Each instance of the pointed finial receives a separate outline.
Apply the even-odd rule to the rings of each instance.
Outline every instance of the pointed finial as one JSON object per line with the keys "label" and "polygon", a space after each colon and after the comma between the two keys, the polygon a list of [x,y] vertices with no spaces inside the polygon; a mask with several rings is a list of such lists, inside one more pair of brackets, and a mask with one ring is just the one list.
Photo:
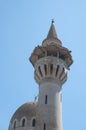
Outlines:
{"label": "pointed finial", "polygon": [[[59,40],[56,32],[54,23],[54,19],[51,20],[51,25],[49,31],[48,30],[48,34],[46,38],[46,39],[43,40],[42,45],[43,46],[52,45],[50,44],[59,45],[61,46],[62,44],[60,40]],[[48,44],[48,42],[49,42],[49,43]]]}
{"label": "pointed finial", "polygon": [[52,25],[54,23],[54,19],[52,19]]}
{"label": "pointed finial", "polygon": [[54,23],[54,19],[52,19],[50,28],[48,33],[47,38],[57,38],[57,35],[54,24],[52,23]]}

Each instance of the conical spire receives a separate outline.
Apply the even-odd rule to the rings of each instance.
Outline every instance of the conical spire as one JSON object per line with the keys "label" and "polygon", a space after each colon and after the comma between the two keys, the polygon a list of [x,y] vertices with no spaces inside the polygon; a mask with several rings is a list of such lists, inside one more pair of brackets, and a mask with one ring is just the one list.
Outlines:
{"label": "conical spire", "polygon": [[43,40],[42,45],[42,46],[53,45],[51,44],[56,45],[60,45],[61,47],[62,43],[58,38],[57,35],[54,24],[54,20],[52,20],[50,28],[47,36],[46,39]]}
{"label": "conical spire", "polygon": [[52,21],[49,32],[48,33],[47,38],[57,38],[57,36],[54,24],[53,25],[54,21],[53,19]]}

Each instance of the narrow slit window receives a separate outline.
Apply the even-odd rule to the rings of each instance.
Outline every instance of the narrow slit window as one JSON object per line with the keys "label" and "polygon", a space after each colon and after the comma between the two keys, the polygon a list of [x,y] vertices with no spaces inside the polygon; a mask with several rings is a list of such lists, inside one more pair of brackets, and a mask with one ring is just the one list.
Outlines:
{"label": "narrow slit window", "polygon": [[41,76],[43,76],[42,73],[40,66],[39,65],[38,69]]}
{"label": "narrow slit window", "polygon": [[53,64],[50,64],[50,74],[54,73],[53,72]]}
{"label": "narrow slit window", "polygon": [[47,104],[48,97],[49,96],[45,95],[45,104]]}
{"label": "narrow slit window", "polygon": [[43,130],[46,130],[46,124],[44,122],[44,126]]}
{"label": "narrow slit window", "polygon": [[47,67],[45,63],[44,65],[45,75],[47,75]]}
{"label": "narrow slit window", "polygon": [[61,73],[59,77],[60,79],[61,77],[64,72],[64,68],[63,68]]}
{"label": "narrow slit window", "polygon": [[59,65],[57,65],[56,72],[56,76],[57,76],[59,68]]}

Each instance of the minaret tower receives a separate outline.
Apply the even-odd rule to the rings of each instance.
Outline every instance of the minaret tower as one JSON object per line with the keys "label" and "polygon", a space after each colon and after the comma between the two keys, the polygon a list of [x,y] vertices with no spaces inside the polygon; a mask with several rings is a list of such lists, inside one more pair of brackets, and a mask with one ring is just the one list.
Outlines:
{"label": "minaret tower", "polygon": [[46,39],[44,40],[43,41],[41,46],[37,46],[34,50],[30,57],[30,60],[35,70],[34,71],[34,77],[36,81],[39,85],[39,94],[37,111],[36,120],[36,130],[62,130],[62,85],[66,82],[67,78],[67,73],[71,64],[73,63],[73,61],[70,53],[72,52],[68,50],[68,49],[62,46],[62,42],[58,39],[55,29],[54,25],[54,21],[52,20],[51,26]]}

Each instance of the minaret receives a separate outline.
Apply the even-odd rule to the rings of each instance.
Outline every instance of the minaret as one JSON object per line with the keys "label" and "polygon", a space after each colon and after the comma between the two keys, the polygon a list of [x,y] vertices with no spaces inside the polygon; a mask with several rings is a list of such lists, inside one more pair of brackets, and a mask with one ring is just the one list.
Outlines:
{"label": "minaret", "polygon": [[41,46],[37,46],[34,50],[30,57],[30,60],[35,70],[34,71],[34,77],[36,81],[39,85],[39,94],[37,111],[36,120],[36,130],[62,130],[62,85],[66,82],[67,78],[67,73],[71,64],[73,63],[73,61],[70,53],[72,52],[68,50],[68,49],[62,46],[62,42],[58,39],[55,29],[54,25],[54,21],[52,21],[51,26],[46,39],[44,40],[43,41]]}

